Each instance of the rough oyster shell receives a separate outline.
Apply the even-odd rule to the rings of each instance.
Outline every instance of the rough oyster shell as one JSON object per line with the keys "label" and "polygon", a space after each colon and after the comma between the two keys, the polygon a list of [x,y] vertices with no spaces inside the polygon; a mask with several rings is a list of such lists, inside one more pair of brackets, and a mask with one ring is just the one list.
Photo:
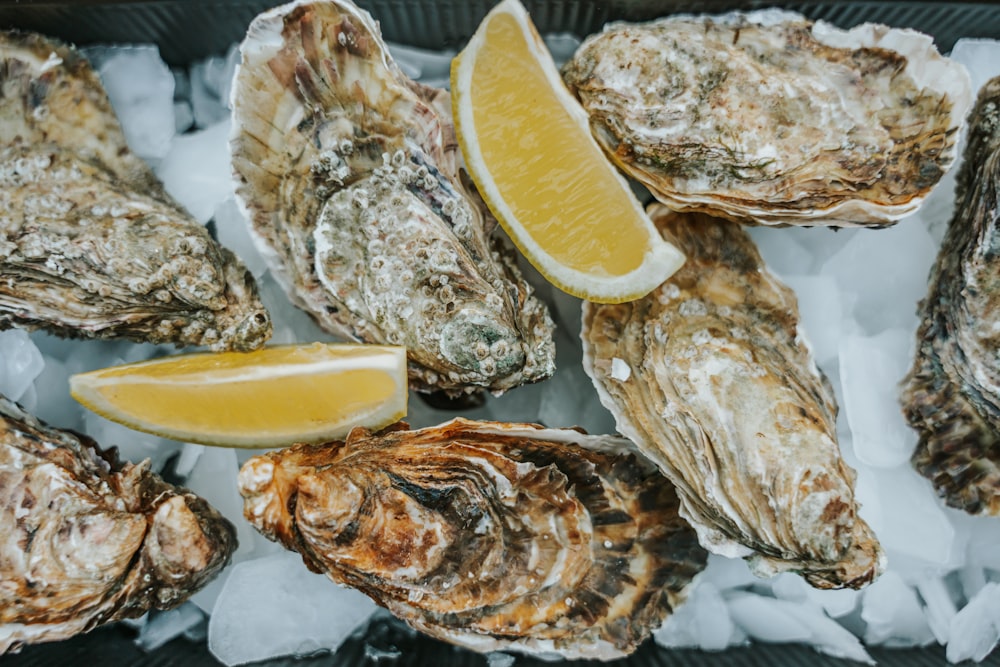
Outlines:
{"label": "rough oyster shell", "polygon": [[496,392],[549,377],[555,369],[551,319],[513,263],[512,255],[490,236],[496,225],[470,184],[463,182],[447,93],[409,81],[392,60],[371,17],[348,2],[297,2],[262,14],[250,25],[233,91],[234,131],[231,145],[239,199],[248,211],[255,237],[293,302],[333,333],[356,341],[405,345],[409,352],[411,382],[415,388],[460,393],[480,386]]}
{"label": "rough oyster shell", "polygon": [[235,528],[198,496],[164,482],[148,470],[148,463],[119,465],[112,454],[103,454],[89,438],[49,427],[22,411],[17,405],[0,396],[0,655],[26,644],[60,640],[111,621],[140,616],[151,608],[166,609],[176,606],[212,579],[228,562],[236,547]]}
{"label": "rough oyster shell", "polygon": [[858,517],[853,488],[854,473],[840,458],[835,429],[836,404],[800,333],[795,295],[767,270],[748,235],[737,224],[697,214],[671,214],[663,205],[652,205],[649,213],[665,237],[689,258],[679,272],[647,297],[631,303],[604,305],[585,303],[583,328],[584,364],[605,406],[614,413],[619,431],[634,441],[677,486],[683,516],[697,529],[702,544],[718,554],[747,557],[758,575],[797,570],[816,588],[862,587],[883,569],[883,553],[866,523]]}
{"label": "rough oyster shell", "polygon": [[610,659],[631,652],[684,597],[684,589],[707,561],[693,531],[680,519],[675,491],[649,462],[631,452],[631,444],[621,438],[585,435],[573,430],[457,419],[440,426],[418,430],[389,430],[376,434],[356,428],[344,442],[297,446],[253,458],[244,465],[238,478],[246,516],[261,533],[302,554],[305,564],[337,581],[357,588],[420,631],[478,651],[509,650],[558,654],[566,657]]}
{"label": "rough oyster shell", "polygon": [[261,346],[271,334],[271,322],[257,295],[252,277],[233,254],[220,246],[166,194],[147,165],[130,151],[99,80],[85,59],[75,50],[30,33],[0,32],[0,293],[0,328],[15,326],[45,329],[64,336],[100,338],[122,337],[145,342],[207,345],[215,349],[249,350]]}
{"label": "rough oyster shell", "polygon": [[1000,515],[1000,326],[997,315],[997,300],[1000,294],[1000,92],[1000,76],[986,83],[970,116],[968,143],[958,180],[957,205],[931,275],[928,295],[921,304],[922,322],[917,334],[917,353],[912,370],[903,384],[902,402],[908,421],[919,433],[919,442],[911,460],[918,471],[930,480],[948,504],[973,514]]}
{"label": "rough oyster shell", "polygon": [[564,68],[564,79],[590,114],[593,133],[618,165],[649,187],[657,198],[675,210],[704,212],[737,220],[771,224],[885,225],[913,212],[952,163],[957,132],[971,101],[969,77],[963,66],[940,56],[928,35],[866,23],[846,32],[823,22],[812,23],[796,13],[767,10],[718,16],[676,16],[644,24],[615,23],[585,41]]}

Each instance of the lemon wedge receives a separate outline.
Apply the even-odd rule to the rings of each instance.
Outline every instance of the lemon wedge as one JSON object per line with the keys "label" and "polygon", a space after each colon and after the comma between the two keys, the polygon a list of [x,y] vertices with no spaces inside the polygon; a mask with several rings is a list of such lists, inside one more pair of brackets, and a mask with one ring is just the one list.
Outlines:
{"label": "lemon wedge", "polygon": [[276,346],[248,353],[188,354],[117,366],[71,376],[69,385],[74,398],[95,413],[140,431],[187,442],[236,447],[267,447],[343,438],[354,425],[377,429],[392,423],[407,414],[407,372],[405,347],[317,343],[305,345]]}
{"label": "lemon wedge", "polygon": [[641,298],[673,274],[683,264],[683,255],[661,237],[628,186],[591,135],[587,114],[563,83],[553,61],[522,5],[516,0],[504,0],[487,15],[465,49],[453,60],[451,74],[453,112],[459,139],[470,174],[494,215],[529,261],[553,284],[572,295],[603,303],[616,303]]}

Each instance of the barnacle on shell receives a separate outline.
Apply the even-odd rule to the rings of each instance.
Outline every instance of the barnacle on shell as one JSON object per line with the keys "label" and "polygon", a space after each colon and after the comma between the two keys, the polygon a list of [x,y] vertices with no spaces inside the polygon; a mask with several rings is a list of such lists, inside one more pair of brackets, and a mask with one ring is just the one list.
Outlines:
{"label": "barnacle on shell", "polygon": [[918,471],[930,480],[948,504],[973,514],[1000,515],[1000,329],[996,303],[1000,295],[1000,82],[1000,76],[986,83],[970,116],[968,142],[959,176],[956,208],[931,273],[928,295],[921,304],[922,322],[917,334],[917,351],[912,370],[903,382],[902,405],[910,423],[919,433],[919,442],[911,460]]}
{"label": "barnacle on shell", "polygon": [[221,246],[167,195],[147,165],[130,151],[99,79],[85,59],[72,48],[29,33],[2,32],[0,40],[0,327],[43,328],[66,337],[125,338],[143,342],[206,345],[216,349],[250,350],[261,346],[272,334],[269,316],[257,297],[253,278],[233,254]]}
{"label": "barnacle on shell", "polygon": [[456,419],[440,426],[411,431],[404,425],[375,434],[356,428],[344,442],[297,446],[253,458],[245,464],[238,478],[246,517],[263,534],[300,553],[306,565],[340,583],[356,587],[414,627],[433,636],[480,651],[505,650],[559,654],[566,657],[610,659],[631,652],[683,599],[686,586],[707,561],[694,533],[678,515],[678,500],[671,485],[622,438],[586,435],[573,430]]}
{"label": "barnacle on shell", "polygon": [[235,528],[198,496],[168,484],[150,471],[148,461],[142,464],[118,463],[114,453],[101,452],[90,438],[44,425],[8,400],[0,396],[0,655],[26,644],[60,640],[113,621],[140,616],[151,609],[169,609],[183,602],[224,568],[236,548]]}
{"label": "barnacle on shell", "polygon": [[940,56],[928,35],[870,23],[847,31],[788,12],[766,10],[717,16],[674,16],[643,24],[614,23],[585,41],[564,68],[564,79],[589,113],[593,134],[621,169],[646,184],[658,199],[676,211],[699,211],[755,224],[848,225],[886,225],[914,211],[954,161],[956,137],[971,99],[969,78],[963,66]]}
{"label": "barnacle on shell", "polygon": [[732,557],[745,556],[758,574],[798,571],[816,588],[863,587],[884,568],[884,556],[871,530],[857,514],[853,472],[840,458],[835,429],[836,406],[831,388],[817,368],[799,329],[795,295],[767,270],[749,236],[736,224],[698,214],[675,214],[658,204],[648,210],[666,239],[685,252],[686,264],[670,279],[644,299],[610,306],[585,302],[583,327],[584,363],[605,406],[614,414],[620,432],[633,440],[677,487],[683,516],[692,523],[706,549]]}
{"label": "barnacle on shell", "polygon": [[250,25],[234,87],[234,134],[231,144],[238,196],[248,211],[254,236],[292,301],[330,332],[356,341],[407,346],[412,386],[422,390],[443,390],[453,395],[484,388],[496,392],[549,377],[554,370],[553,323],[514,264],[512,251],[491,234],[497,225],[462,170],[446,92],[410,81],[392,60],[372,18],[349,2],[299,2],[262,14]]}

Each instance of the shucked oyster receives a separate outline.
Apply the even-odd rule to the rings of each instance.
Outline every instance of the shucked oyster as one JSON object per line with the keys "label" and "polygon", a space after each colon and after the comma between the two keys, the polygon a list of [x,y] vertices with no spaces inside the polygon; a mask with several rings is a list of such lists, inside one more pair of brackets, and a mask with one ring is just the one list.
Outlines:
{"label": "shucked oyster", "polygon": [[588,112],[595,137],[626,172],[646,184],[658,199],[677,211],[701,211],[734,219],[765,224],[887,225],[914,211],[952,163],[957,133],[971,100],[969,77],[963,66],[939,56],[929,35],[867,23],[846,32],[823,22],[811,23],[798,14],[768,10],[746,14],[667,18],[645,24],[612,24],[585,41],[564,69],[564,78]]}
{"label": "shucked oyster", "polygon": [[390,430],[375,434],[356,428],[343,443],[303,445],[253,458],[245,464],[238,478],[246,517],[265,535],[300,553],[308,567],[365,593],[414,627],[435,637],[479,651],[506,650],[555,653],[568,657],[609,659],[631,652],[683,599],[686,586],[707,561],[693,531],[679,518],[676,492],[650,463],[630,452],[631,444],[621,438],[585,435],[573,430],[457,419],[440,426],[418,430]]}
{"label": "shucked oyster", "polygon": [[140,616],[151,608],[166,609],[176,606],[213,578],[227,563],[236,546],[235,528],[199,497],[166,483],[149,471],[148,464],[117,464],[110,456],[99,451],[92,440],[42,424],[5,398],[0,397],[0,655],[26,644],[60,640],[111,621]]}
{"label": "shucked oyster", "polygon": [[64,336],[101,338],[122,337],[140,341],[203,345],[218,349],[248,350],[261,346],[272,333],[268,314],[258,299],[252,277],[232,253],[216,244],[204,229],[167,196],[146,164],[130,152],[99,80],[85,59],[72,48],[29,34],[0,31],[0,328],[15,326],[45,329]]}
{"label": "shucked oyster", "polygon": [[929,294],[922,303],[922,322],[917,335],[918,349],[913,368],[904,383],[902,402],[910,424],[919,431],[919,443],[911,460],[919,472],[930,479],[948,504],[974,514],[1000,515],[1000,326],[996,306],[1000,293],[1000,78],[994,78],[984,86],[970,118],[969,138],[959,178],[956,208],[930,279]]}
{"label": "shucked oyster", "polygon": [[297,2],[260,15],[250,26],[233,90],[234,134],[231,147],[239,197],[248,211],[255,236],[292,300],[332,333],[359,341],[407,346],[411,381],[416,388],[461,393],[480,386],[496,392],[549,377],[555,368],[551,318],[513,264],[512,256],[490,236],[496,224],[471,186],[460,175],[460,158],[446,92],[410,82],[391,59],[372,18],[348,2]]}
{"label": "shucked oyster", "polygon": [[649,212],[665,237],[686,255],[687,262],[676,275],[642,300],[616,305],[585,304],[583,325],[584,363],[605,406],[614,413],[619,431],[633,440],[677,486],[682,513],[698,531],[702,544],[718,554],[748,557],[755,572],[765,575],[780,571],[798,571],[816,588],[861,587],[874,579],[883,567],[882,551],[867,524],[857,516],[853,489],[854,473],[841,459],[835,436],[836,405],[831,391],[800,335],[795,295],[767,270],[749,237],[735,224],[697,214],[672,214],[662,205],[653,205]]}

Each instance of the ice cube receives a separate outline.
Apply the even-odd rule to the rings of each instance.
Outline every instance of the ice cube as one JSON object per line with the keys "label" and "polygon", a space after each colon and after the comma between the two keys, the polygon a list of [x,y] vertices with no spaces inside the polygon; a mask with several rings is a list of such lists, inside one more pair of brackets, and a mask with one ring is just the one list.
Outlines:
{"label": "ice cube", "polygon": [[493,652],[486,654],[487,667],[513,667],[515,663],[515,656],[507,653],[497,652]]}
{"label": "ice cube", "polygon": [[745,560],[738,558],[730,558],[716,554],[709,554],[707,567],[700,576],[701,580],[709,581],[720,591],[745,587],[762,581],[751,572]]}
{"label": "ice cube", "polygon": [[39,398],[38,404],[34,412],[37,417],[58,428],[79,430],[82,426],[82,407],[72,397],[69,391],[69,370],[63,362],[53,357],[46,357],[44,368],[35,380],[34,385]]}
{"label": "ice cube", "polygon": [[136,464],[148,458],[151,462],[151,469],[157,472],[162,471],[166,462],[180,450],[182,443],[169,440],[149,434],[136,431],[86,410],[83,417],[84,431],[93,438],[105,449],[117,446],[120,458]]}
{"label": "ice cube", "polygon": [[593,434],[613,434],[616,428],[613,416],[601,403],[592,382],[583,369],[581,358],[581,347],[572,345],[566,330],[556,329],[556,373],[542,384],[543,389],[538,410],[538,421],[550,427],[569,427],[578,426]]}
{"label": "ice cube", "polygon": [[155,44],[117,47],[100,47],[84,51],[97,69],[116,115],[120,122],[127,142],[132,151],[144,159],[155,161],[167,156],[175,131],[174,100],[174,77],[161,58]]}
{"label": "ice cube", "polygon": [[786,643],[790,642],[807,643],[817,650],[832,656],[873,664],[874,662],[854,635],[811,605],[766,597],[749,593],[732,593],[727,599],[732,618],[751,638],[766,642]]}
{"label": "ice cube", "polygon": [[956,567],[951,546],[956,532],[942,509],[930,482],[919,475],[907,463],[896,469],[858,468],[856,497],[862,506],[862,512],[884,548],[894,569],[900,569],[906,565],[915,576],[928,576],[945,572]]}
{"label": "ice cube", "polygon": [[953,46],[950,57],[966,66],[969,72],[972,86],[974,96],[988,80],[1000,74],[1000,40],[963,38],[958,40]]}
{"label": "ice cube", "polygon": [[892,647],[913,646],[921,646],[934,642],[934,636],[922,610],[917,594],[895,570],[887,570],[865,590],[862,603],[862,618],[866,622],[865,643],[872,645],[884,645]]}
{"label": "ice cube", "polygon": [[989,583],[962,609],[952,619],[946,653],[948,661],[954,663],[964,660],[982,661],[993,649],[1000,640],[1000,584]]}
{"label": "ice cube", "polygon": [[185,478],[191,473],[205,449],[204,445],[189,443],[185,443],[182,448],[174,464],[174,471],[176,475]]}
{"label": "ice cube", "polygon": [[663,626],[653,633],[656,643],[668,648],[697,648],[708,651],[720,651],[732,646],[746,642],[746,635],[735,625],[730,617],[726,603],[716,587],[709,582],[701,581],[690,593],[688,599],[669,616]]}
{"label": "ice cube", "polygon": [[156,170],[168,193],[178,201],[193,217],[203,224],[207,222],[221,203],[235,195],[230,165],[228,139],[231,124],[229,120],[224,120],[206,129],[196,132],[177,136],[172,143],[168,152]]}
{"label": "ice cube", "polygon": [[138,647],[147,652],[154,651],[174,639],[184,634],[204,621],[205,617],[201,610],[193,604],[187,603],[170,610],[151,612],[148,620],[142,628],[135,642]]}
{"label": "ice cube", "polygon": [[212,613],[209,625],[209,649],[218,660],[230,666],[287,655],[309,654],[321,650],[335,650],[358,626],[366,621],[376,607],[368,597],[355,590],[339,586],[321,575],[311,573],[303,564],[299,555],[291,553],[281,553],[276,555],[239,563],[233,567]]}
{"label": "ice cube", "polygon": [[238,46],[233,44],[225,57],[212,57],[196,63],[190,67],[191,101],[196,126],[200,128],[206,128],[229,118],[229,97],[234,73],[240,58]]}
{"label": "ice cube", "polygon": [[844,393],[844,408],[851,431],[854,450],[859,460],[869,465],[880,467],[895,467],[908,461],[917,442],[916,433],[907,423],[899,406],[898,385],[910,368],[914,337],[911,330],[889,329],[875,336],[849,335],[842,339],[840,346],[840,377]]}
{"label": "ice cube", "polygon": [[834,277],[841,289],[857,297],[852,314],[866,333],[874,334],[893,327],[914,331],[918,322],[916,311],[917,302],[926,295],[928,273],[936,257],[937,246],[921,221],[908,218],[887,229],[860,229],[844,247],[822,265],[821,274]]}
{"label": "ice cube", "polygon": [[765,263],[774,273],[783,278],[789,275],[798,275],[810,273],[815,260],[812,253],[800,244],[793,235],[787,234],[788,230],[764,226],[757,226],[747,230],[757,247]]}
{"label": "ice cube", "polygon": [[429,80],[449,78],[451,62],[455,54],[453,50],[446,51],[422,49],[391,42],[386,44],[393,58],[410,78],[417,79],[426,84]]}
{"label": "ice cube", "polygon": [[579,37],[570,33],[548,33],[543,36],[545,44],[557,66],[560,67],[574,55],[581,42]]}
{"label": "ice cube", "polygon": [[320,341],[334,341],[335,337],[321,329],[307,313],[293,305],[283,288],[279,285],[270,272],[266,272],[258,282],[259,294],[271,317],[274,333],[270,342],[274,344]]}
{"label": "ice cube", "polygon": [[267,263],[260,253],[256,244],[251,236],[250,224],[241,211],[235,199],[227,199],[216,208],[213,217],[219,242],[232,251],[241,259],[255,278],[259,279],[267,269]]}
{"label": "ice cube", "polygon": [[816,362],[821,365],[833,362],[839,353],[842,317],[841,296],[835,280],[828,276],[802,275],[787,275],[784,282],[796,292],[801,326],[813,351]]}
{"label": "ice cube", "polygon": [[855,610],[860,594],[858,590],[846,588],[842,589],[819,589],[809,586],[806,591],[808,599],[814,604],[819,605],[830,618],[839,619],[846,616]]}
{"label": "ice cube", "polygon": [[191,105],[186,101],[174,101],[175,130],[177,134],[182,134],[192,128],[194,121],[194,117]]}
{"label": "ice cube", "polygon": [[13,401],[20,401],[34,381],[43,371],[45,364],[44,357],[26,331],[22,329],[10,329],[0,332],[0,394]]}
{"label": "ice cube", "polygon": [[950,588],[943,577],[926,577],[918,581],[916,585],[921,598],[924,603],[924,613],[929,626],[937,641],[943,645],[948,643],[951,622],[957,612]]}

